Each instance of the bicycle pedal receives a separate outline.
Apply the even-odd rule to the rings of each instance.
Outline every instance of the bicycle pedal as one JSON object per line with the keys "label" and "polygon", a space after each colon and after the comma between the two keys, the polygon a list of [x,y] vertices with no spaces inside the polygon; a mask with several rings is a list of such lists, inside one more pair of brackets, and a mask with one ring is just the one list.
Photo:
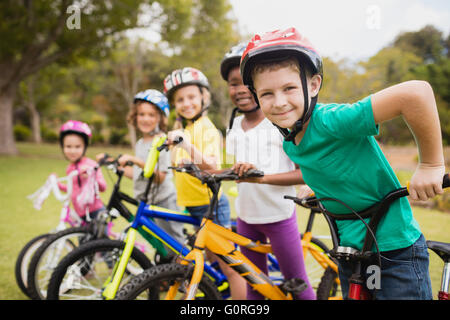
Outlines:
{"label": "bicycle pedal", "polygon": [[305,281],[299,278],[293,278],[283,282],[280,286],[281,290],[286,293],[290,293],[293,295],[297,295],[307,289],[308,285]]}

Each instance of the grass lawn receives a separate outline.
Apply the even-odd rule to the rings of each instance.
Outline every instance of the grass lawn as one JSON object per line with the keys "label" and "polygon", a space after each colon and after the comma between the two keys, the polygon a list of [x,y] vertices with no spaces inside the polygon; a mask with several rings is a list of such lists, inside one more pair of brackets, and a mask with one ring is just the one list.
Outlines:
{"label": "grass lawn", "polygon": [[[34,192],[43,184],[50,173],[54,172],[61,176],[65,175],[66,162],[58,145],[45,144],[37,145],[26,143],[19,143],[18,147],[20,152],[19,156],[10,157],[0,156],[0,296],[0,300],[22,300],[27,298],[20,290],[15,282],[14,269],[16,259],[19,252],[26,243],[34,237],[52,230],[57,225],[60,208],[60,203],[51,196],[46,200],[41,211],[34,210],[31,202],[26,197]],[[437,211],[414,207],[414,213],[427,239],[450,242],[450,214]],[[431,261],[430,269],[435,298],[439,285],[443,262],[434,253],[430,253]],[[93,147],[88,150],[88,156],[93,158],[96,153],[105,152],[115,156],[119,154],[133,152],[128,148],[109,148]],[[317,215],[314,227],[315,234],[328,235],[328,228],[323,217]],[[300,231],[304,230],[309,212],[298,207],[298,218]],[[122,186],[125,193],[132,194],[132,185],[131,181],[124,179]],[[102,169],[109,186],[113,184],[115,179],[114,174]],[[109,191],[101,195],[104,200],[108,199]],[[233,183],[225,183],[225,189],[231,187]],[[234,216],[233,199],[230,198]]]}

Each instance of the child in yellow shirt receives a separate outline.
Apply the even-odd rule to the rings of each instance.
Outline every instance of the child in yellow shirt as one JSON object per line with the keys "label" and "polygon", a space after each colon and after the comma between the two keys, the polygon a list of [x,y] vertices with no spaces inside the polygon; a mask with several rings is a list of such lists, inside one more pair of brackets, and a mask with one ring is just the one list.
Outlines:
{"label": "child in yellow shirt", "polygon": [[[221,149],[221,137],[220,133],[205,113],[210,102],[209,82],[204,74],[195,68],[186,67],[174,71],[164,79],[164,90],[170,105],[174,106],[177,113],[177,120],[173,131],[168,132],[168,138],[170,142],[178,137],[182,137],[183,141],[175,147],[173,154],[175,165],[181,165],[185,163],[194,163],[202,170],[215,169],[220,169]],[[201,220],[208,211],[211,195],[210,190],[197,179],[186,173],[175,172],[175,185],[177,192],[177,204],[187,209],[191,215]],[[244,280],[222,260],[218,259],[220,267],[229,280],[232,299],[246,299],[246,285]],[[231,228],[229,201],[223,194],[219,194],[219,200],[215,213],[214,222],[226,228]],[[207,252],[210,260],[214,258],[211,253]],[[186,124],[184,128],[183,122]]]}

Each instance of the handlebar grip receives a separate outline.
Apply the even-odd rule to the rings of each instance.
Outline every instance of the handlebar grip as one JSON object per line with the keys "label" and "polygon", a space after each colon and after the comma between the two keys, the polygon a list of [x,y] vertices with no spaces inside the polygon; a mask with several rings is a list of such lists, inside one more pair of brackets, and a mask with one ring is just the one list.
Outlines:
{"label": "handlebar grip", "polygon": [[245,177],[262,177],[264,176],[264,172],[260,170],[254,169],[250,169],[245,173]]}
{"label": "handlebar grip", "polygon": [[134,164],[135,163],[131,161],[127,161],[125,164],[125,166],[133,166]]}
{"label": "handlebar grip", "polygon": [[105,152],[103,158],[101,158],[98,162],[99,167],[100,166],[104,165],[108,163],[108,158],[110,158],[110,155],[106,153]]}
{"label": "handlebar grip", "polygon": [[181,143],[183,141],[183,137],[179,136],[175,138],[173,142],[173,144],[176,144],[174,145]]}
{"label": "handlebar grip", "polygon": [[[165,149],[168,150],[169,144],[166,142],[161,145],[162,146],[157,147],[157,151],[161,152],[161,151]],[[174,141],[172,143],[175,145],[181,143],[183,140],[183,138],[179,136],[177,137],[176,137]]]}
{"label": "handlebar grip", "polygon": [[442,187],[445,188],[446,188],[450,187],[450,178],[448,173],[444,175],[443,179],[443,183]]}

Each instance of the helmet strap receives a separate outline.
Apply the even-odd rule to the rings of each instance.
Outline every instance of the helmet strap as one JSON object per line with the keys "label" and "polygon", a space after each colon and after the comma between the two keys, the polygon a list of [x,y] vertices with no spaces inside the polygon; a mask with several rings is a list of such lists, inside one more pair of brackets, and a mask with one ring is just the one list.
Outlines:
{"label": "helmet strap", "polygon": [[237,107],[233,109],[232,114],[230,118],[229,126],[229,130],[231,130],[233,125],[234,119],[236,115],[237,112],[246,114],[251,113],[256,111],[261,108],[260,107],[258,103],[255,107],[250,110],[244,111],[240,109]]}
{"label": "helmet strap", "polygon": [[317,102],[318,96],[312,97],[311,100],[311,105],[309,105],[309,100],[307,82],[305,68],[301,68],[300,72],[300,76],[302,84],[303,89],[304,101],[304,109],[302,117],[294,123],[294,127],[290,132],[288,129],[279,127],[278,125],[274,124],[279,130],[283,136],[285,141],[291,141],[295,144],[295,138],[299,132],[301,132],[305,123],[309,120],[311,116]]}

